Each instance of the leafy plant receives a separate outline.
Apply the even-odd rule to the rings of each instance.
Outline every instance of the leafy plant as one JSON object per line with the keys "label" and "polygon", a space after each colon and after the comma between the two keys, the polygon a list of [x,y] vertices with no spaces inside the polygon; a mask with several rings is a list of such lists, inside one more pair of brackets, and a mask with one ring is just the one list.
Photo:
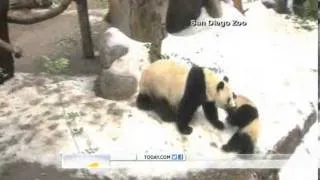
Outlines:
{"label": "leafy plant", "polygon": [[56,74],[67,73],[69,70],[69,66],[70,62],[69,59],[64,58],[60,58],[53,60],[52,60],[46,56],[44,56],[40,59],[40,63],[43,68],[44,68],[47,73],[52,74]]}
{"label": "leafy plant", "polygon": [[317,18],[318,4],[317,0],[306,0],[305,2],[300,5],[294,5],[294,10],[297,15],[303,18],[314,20],[318,19]]}

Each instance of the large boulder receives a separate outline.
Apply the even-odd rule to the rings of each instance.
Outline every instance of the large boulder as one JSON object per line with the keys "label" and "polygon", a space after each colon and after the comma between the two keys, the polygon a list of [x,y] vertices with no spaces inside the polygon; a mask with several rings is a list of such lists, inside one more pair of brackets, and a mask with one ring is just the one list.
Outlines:
{"label": "large boulder", "polygon": [[129,74],[124,74],[113,69],[103,69],[98,80],[98,82],[100,89],[101,96],[108,99],[115,100],[121,100],[130,98],[136,91],[137,85],[137,80],[135,77],[128,73]]}
{"label": "large boulder", "polygon": [[117,28],[113,27],[109,28],[102,34],[100,46],[100,60],[102,67],[100,74],[96,82],[96,91],[98,95],[104,98],[114,100],[124,100],[129,98],[134,95],[137,89],[138,82],[143,66],[147,64],[147,50],[143,43],[139,42],[133,40],[128,37]]}
{"label": "large boulder", "polygon": [[119,29],[113,28],[106,28],[108,29],[101,34],[100,48],[99,46],[100,56],[100,62],[102,66],[102,68],[109,68],[114,61],[122,56],[123,56],[128,53],[128,46],[126,43],[127,37],[118,30]]}

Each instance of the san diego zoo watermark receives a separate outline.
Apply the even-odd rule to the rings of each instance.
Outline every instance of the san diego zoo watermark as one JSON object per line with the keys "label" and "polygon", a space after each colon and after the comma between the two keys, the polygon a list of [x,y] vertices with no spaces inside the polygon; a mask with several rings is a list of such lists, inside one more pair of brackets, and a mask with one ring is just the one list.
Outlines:
{"label": "san diego zoo watermark", "polygon": [[234,26],[236,27],[247,26],[247,22],[246,21],[236,20],[207,20],[203,21],[191,20],[190,23],[191,26],[214,26],[227,27]]}

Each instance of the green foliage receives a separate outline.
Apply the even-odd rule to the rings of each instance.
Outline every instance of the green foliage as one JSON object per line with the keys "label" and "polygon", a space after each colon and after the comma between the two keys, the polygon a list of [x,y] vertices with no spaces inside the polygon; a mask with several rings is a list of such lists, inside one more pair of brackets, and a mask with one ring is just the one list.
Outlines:
{"label": "green foliage", "polygon": [[294,6],[294,10],[297,15],[303,18],[314,20],[318,19],[317,18],[318,4],[317,0],[306,0],[303,4],[302,6]]}
{"label": "green foliage", "polygon": [[305,4],[306,11],[306,15],[308,18],[317,19],[318,4],[317,0],[307,0]]}
{"label": "green foliage", "polygon": [[69,59],[64,58],[60,58],[53,60],[52,60],[46,56],[43,56],[40,60],[40,66],[42,66],[45,70],[47,73],[52,74],[59,75],[57,74],[67,73],[69,70],[69,66],[70,62]]}

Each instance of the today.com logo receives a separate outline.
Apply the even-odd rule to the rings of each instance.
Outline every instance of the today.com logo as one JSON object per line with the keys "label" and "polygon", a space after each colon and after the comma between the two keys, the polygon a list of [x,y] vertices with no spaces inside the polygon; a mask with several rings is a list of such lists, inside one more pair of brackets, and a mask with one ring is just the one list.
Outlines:
{"label": "today.com logo", "polygon": [[184,159],[184,155],[182,154],[170,154],[165,155],[144,155],[144,159],[147,160],[166,160],[179,161],[183,161]]}

